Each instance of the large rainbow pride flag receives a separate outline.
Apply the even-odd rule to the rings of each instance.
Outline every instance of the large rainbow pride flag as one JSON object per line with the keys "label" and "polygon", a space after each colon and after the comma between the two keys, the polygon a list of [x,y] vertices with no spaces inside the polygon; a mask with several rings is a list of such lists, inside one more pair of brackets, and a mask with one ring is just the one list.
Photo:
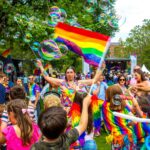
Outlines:
{"label": "large rainbow pride flag", "polygon": [[106,48],[110,40],[110,37],[96,32],[94,32],[80,28],[75,27],[62,23],[58,23],[55,29],[55,33],[54,36],[56,40],[56,42],[60,42],[65,44],[68,48],[68,49],[81,56],[82,56],[87,63],[94,66],[98,66],[100,62],[104,56],[105,52],[106,52]]}

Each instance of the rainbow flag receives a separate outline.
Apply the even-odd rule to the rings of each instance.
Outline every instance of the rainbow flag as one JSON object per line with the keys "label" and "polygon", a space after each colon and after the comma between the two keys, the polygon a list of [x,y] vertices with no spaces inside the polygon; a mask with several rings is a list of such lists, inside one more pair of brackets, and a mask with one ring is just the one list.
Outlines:
{"label": "rainbow flag", "polygon": [[45,72],[46,71],[50,68],[52,68],[51,64],[46,64],[44,67]]}
{"label": "rainbow flag", "polygon": [[9,56],[11,52],[11,51],[10,47],[9,49],[7,49],[0,55],[4,57],[5,57],[5,58]]}
{"label": "rainbow flag", "polygon": [[[110,103],[106,101],[103,103],[102,110],[102,111],[104,122],[108,131],[111,133],[111,132],[115,132],[119,135],[131,134],[133,133],[133,129],[131,126],[131,128],[128,126],[129,120],[118,117],[113,115],[112,111],[110,109]],[[120,111],[121,113],[128,114],[130,111],[129,107],[127,106],[123,109],[125,110]]]}
{"label": "rainbow flag", "polygon": [[107,44],[109,43],[110,39],[110,37],[99,33],[75,27],[62,23],[58,23],[55,29],[55,33],[54,36],[56,40],[56,42],[60,42],[65,44],[68,48],[68,49],[81,56],[82,56],[87,63],[94,66],[98,66],[101,60],[104,56],[104,54],[106,51]]}

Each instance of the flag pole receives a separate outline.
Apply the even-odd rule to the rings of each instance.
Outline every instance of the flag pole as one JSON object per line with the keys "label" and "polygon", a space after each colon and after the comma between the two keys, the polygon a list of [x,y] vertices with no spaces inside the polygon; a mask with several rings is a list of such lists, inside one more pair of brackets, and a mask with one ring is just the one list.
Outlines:
{"label": "flag pole", "polygon": [[106,55],[108,51],[108,49],[110,45],[110,39],[111,41],[110,37],[105,48],[105,50],[101,60],[100,61],[98,67],[96,71],[96,73],[93,79],[92,84],[89,91],[89,94],[92,95],[91,93],[92,91],[93,86],[96,80],[96,78],[99,73],[99,72],[101,69],[103,63]]}

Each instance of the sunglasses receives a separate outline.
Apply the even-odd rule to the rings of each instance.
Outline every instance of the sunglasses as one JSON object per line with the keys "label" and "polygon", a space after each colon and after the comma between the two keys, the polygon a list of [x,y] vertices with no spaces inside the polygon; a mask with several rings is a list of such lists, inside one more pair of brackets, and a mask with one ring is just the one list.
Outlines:
{"label": "sunglasses", "polygon": [[125,81],[125,79],[119,79],[119,81]]}

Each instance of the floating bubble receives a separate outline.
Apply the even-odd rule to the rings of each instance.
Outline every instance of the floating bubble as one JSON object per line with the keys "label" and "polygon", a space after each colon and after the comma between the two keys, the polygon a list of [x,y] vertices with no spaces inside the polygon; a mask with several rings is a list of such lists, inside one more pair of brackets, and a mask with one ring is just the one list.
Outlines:
{"label": "floating bubble", "polygon": [[5,45],[6,44],[6,40],[2,39],[0,41],[0,45]]}
{"label": "floating bubble", "polygon": [[87,0],[85,4],[84,8],[87,12],[92,13],[95,11],[95,7],[97,3],[97,1],[95,0]]}
{"label": "floating bubble", "polygon": [[7,74],[11,74],[14,70],[15,72],[15,66],[11,63],[7,63],[4,67],[4,72]]}
{"label": "floating bubble", "polygon": [[60,21],[63,22],[66,20],[67,16],[67,14],[65,10],[63,9],[59,9],[61,10],[60,17]]}
{"label": "floating bubble", "polygon": [[21,18],[21,15],[20,14],[16,14],[14,17],[14,21],[18,22]]}
{"label": "floating bubble", "polygon": [[80,28],[82,26],[80,24],[76,22],[77,23],[73,23],[72,26]]}
{"label": "floating bubble", "polygon": [[38,52],[40,50],[41,46],[42,45],[38,42],[33,42],[32,46],[31,44],[31,49],[36,52]]}
{"label": "floating bubble", "polygon": [[61,12],[60,8],[56,6],[52,6],[50,9],[52,13],[53,12],[61,13]]}
{"label": "floating bubble", "polygon": [[31,30],[35,27],[34,23],[32,22],[28,22],[28,29]]}
{"label": "floating bubble", "polygon": [[98,16],[98,22],[102,25],[106,25],[107,23],[107,18],[106,14],[102,13]]}
{"label": "floating bubble", "polygon": [[60,58],[59,52],[59,48],[57,44],[52,40],[46,40],[42,42],[41,45],[41,51],[39,51],[39,55],[42,56],[40,57],[46,60],[51,60],[56,58]]}
{"label": "floating bubble", "polygon": [[31,21],[26,17],[28,16],[22,15],[21,14],[21,19],[24,21]]}
{"label": "floating bubble", "polygon": [[100,9],[104,11],[108,10],[110,7],[111,5],[112,7],[112,2],[111,4],[110,0],[101,0],[101,2],[99,4]]}
{"label": "floating bubble", "polygon": [[48,25],[52,27],[55,27],[60,20],[60,13],[54,12],[50,12],[48,18]]}
{"label": "floating bubble", "polygon": [[68,47],[67,46],[63,44],[59,44],[58,46],[60,50],[60,54],[63,56],[67,54],[68,50]]}
{"label": "floating bubble", "polygon": [[114,17],[112,17],[112,19],[108,22],[110,26],[114,28],[118,28],[125,24],[126,20],[126,19],[127,18],[122,16],[118,15]]}
{"label": "floating bubble", "polygon": [[26,43],[30,43],[32,40],[32,35],[30,33],[26,33],[23,39],[24,42]]}
{"label": "floating bubble", "polygon": [[35,16],[32,16],[28,19],[31,21],[35,21],[36,20]]}
{"label": "floating bubble", "polygon": [[16,32],[13,37],[14,39],[18,39],[20,37],[21,33],[20,32]]}

